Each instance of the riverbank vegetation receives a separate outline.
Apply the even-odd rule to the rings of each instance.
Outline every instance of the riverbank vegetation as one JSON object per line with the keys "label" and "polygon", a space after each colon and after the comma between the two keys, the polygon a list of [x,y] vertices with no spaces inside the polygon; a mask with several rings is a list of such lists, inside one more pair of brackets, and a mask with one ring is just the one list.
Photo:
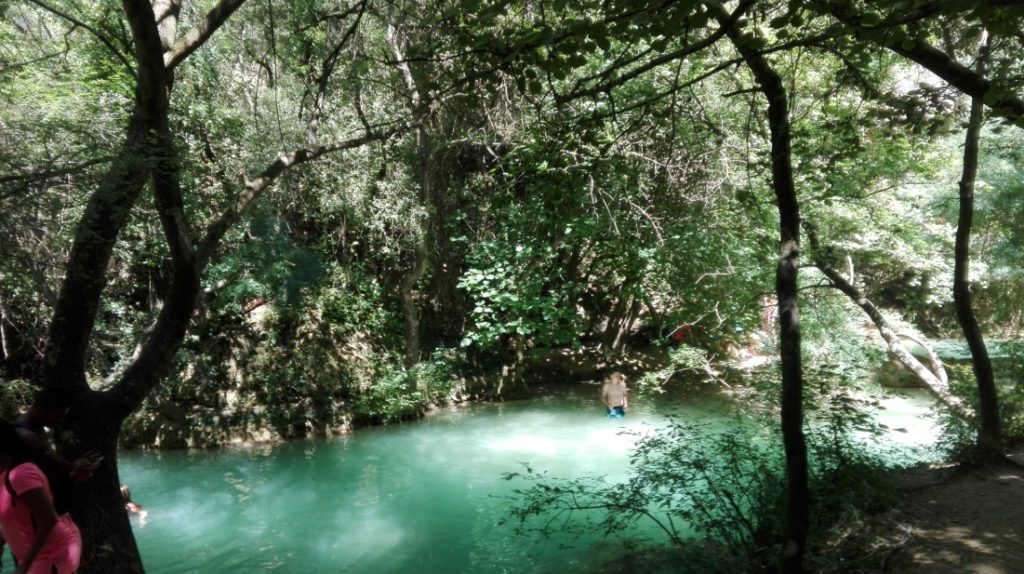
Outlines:
{"label": "riverbank vegetation", "polygon": [[[807,390],[808,373],[826,372],[837,388],[875,373],[905,372],[947,404],[959,456],[990,461],[1024,429],[1017,344],[991,354],[984,341],[1021,339],[1022,172],[1021,8],[1005,2],[487,2],[273,1],[72,3],[0,2],[0,329],[4,408],[22,408],[40,387],[73,401],[59,447],[69,457],[94,449],[115,462],[119,446],[187,447],[334,434],[359,425],[406,421],[447,400],[526,397],[534,379],[593,380],[601,368],[621,367],[654,388],[688,372],[714,379],[724,361],[777,356],[757,391],[776,395],[785,455],[784,569],[799,571],[810,518],[805,412],[826,399]],[[127,519],[119,515],[116,464],[109,464],[85,489],[86,572],[141,571]],[[966,340],[971,366],[948,375],[930,340]],[[99,531],[125,543],[99,545]]]}
{"label": "riverbank vegetation", "polygon": [[[779,428],[767,418],[749,417],[758,405],[739,405],[732,425],[677,420],[641,438],[631,458],[628,480],[609,483],[603,476],[553,477],[544,470],[526,465],[523,472],[507,474],[505,479],[525,484],[510,497],[508,523],[521,535],[542,539],[555,535],[579,538],[598,531],[611,538],[624,537],[635,546],[632,569],[655,572],[670,571],[685,563],[689,572],[773,572],[783,539],[783,509],[785,505],[785,464]],[[840,391],[813,416],[808,439],[813,525],[809,542],[821,564],[830,560],[821,549],[833,539],[837,528],[850,528],[868,515],[890,507],[896,494],[894,472],[911,464],[912,452],[877,445],[885,430],[866,413],[866,403]],[[643,521],[655,525],[657,533],[642,543],[628,539]]]}

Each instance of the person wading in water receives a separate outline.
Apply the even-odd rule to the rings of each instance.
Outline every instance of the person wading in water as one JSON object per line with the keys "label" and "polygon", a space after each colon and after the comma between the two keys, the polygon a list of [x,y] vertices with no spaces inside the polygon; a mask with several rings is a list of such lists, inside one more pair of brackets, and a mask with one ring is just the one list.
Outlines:
{"label": "person wading in water", "polygon": [[601,388],[600,397],[602,402],[606,407],[606,413],[609,418],[620,418],[624,416],[628,403],[628,393],[626,385],[626,378],[624,374],[618,371],[614,371],[605,378]]}

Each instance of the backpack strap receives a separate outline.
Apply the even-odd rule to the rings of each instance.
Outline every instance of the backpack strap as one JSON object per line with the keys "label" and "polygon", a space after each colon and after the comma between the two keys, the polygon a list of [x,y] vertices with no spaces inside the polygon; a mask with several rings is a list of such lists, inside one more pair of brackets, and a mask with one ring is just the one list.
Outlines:
{"label": "backpack strap", "polygon": [[10,495],[12,500],[12,506],[16,506],[18,495],[13,488],[10,479],[10,474],[14,467],[7,469],[4,479],[4,485],[6,489]]}

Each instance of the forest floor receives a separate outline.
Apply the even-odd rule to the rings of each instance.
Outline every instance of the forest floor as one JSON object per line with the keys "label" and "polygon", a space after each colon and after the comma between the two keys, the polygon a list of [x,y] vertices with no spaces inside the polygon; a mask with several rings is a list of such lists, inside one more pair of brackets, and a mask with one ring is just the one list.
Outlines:
{"label": "forest floor", "polygon": [[[1024,572],[1024,466],[1005,464],[965,472],[953,466],[912,469],[900,476],[898,487],[898,498],[894,507],[885,512],[865,519],[861,527],[840,537],[825,554],[830,555],[816,571],[833,574],[903,573],[940,574],[1012,574]],[[1024,465],[1024,451],[1010,456],[1014,460]]]}

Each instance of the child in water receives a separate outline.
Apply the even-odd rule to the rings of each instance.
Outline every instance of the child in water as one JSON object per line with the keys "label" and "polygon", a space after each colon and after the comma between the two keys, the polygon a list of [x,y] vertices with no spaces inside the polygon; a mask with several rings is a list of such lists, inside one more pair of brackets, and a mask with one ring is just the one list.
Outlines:
{"label": "child in water", "polygon": [[602,385],[600,395],[601,401],[606,407],[606,413],[609,418],[623,418],[628,402],[628,393],[626,385],[626,378],[624,374],[618,371],[614,371],[605,379]]}
{"label": "child in water", "polygon": [[137,517],[140,528],[145,525],[148,514],[148,512],[135,502],[131,500],[131,495],[130,490],[127,485],[121,485],[120,490],[123,503],[130,517],[134,516]]}

